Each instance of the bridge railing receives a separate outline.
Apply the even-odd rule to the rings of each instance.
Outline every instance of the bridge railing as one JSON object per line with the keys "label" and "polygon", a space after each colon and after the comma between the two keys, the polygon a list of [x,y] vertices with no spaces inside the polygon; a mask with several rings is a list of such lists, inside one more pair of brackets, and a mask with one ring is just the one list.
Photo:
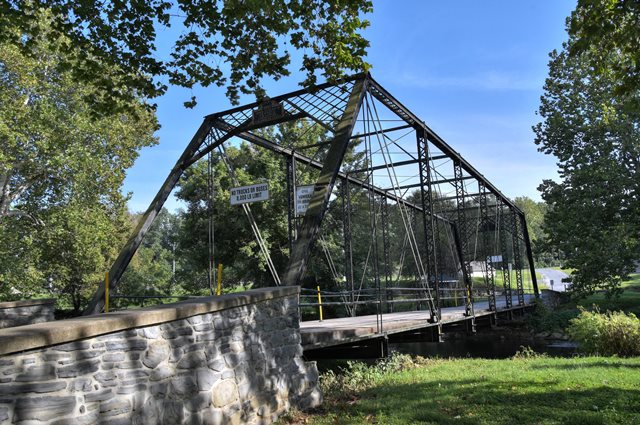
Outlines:
{"label": "bridge railing", "polygon": [[[308,307],[317,308],[321,306],[344,306],[347,311],[347,316],[356,316],[358,306],[374,305],[376,318],[379,330],[383,330],[383,314],[394,312],[398,304],[416,304],[417,310],[427,310],[426,302],[432,301],[426,288],[396,287],[389,287],[387,288],[365,288],[353,291],[335,291],[301,288],[300,301],[299,305],[301,308]],[[441,307],[459,307],[465,305],[465,300],[468,295],[465,287],[439,287],[438,292],[438,299]],[[480,302],[488,302],[489,294],[485,287],[472,288],[471,293],[474,304]],[[495,296],[504,296],[503,292],[498,290]],[[435,288],[430,288],[431,293],[435,295]],[[516,295],[512,293],[513,300],[516,301]],[[370,311],[364,314],[373,314]]]}

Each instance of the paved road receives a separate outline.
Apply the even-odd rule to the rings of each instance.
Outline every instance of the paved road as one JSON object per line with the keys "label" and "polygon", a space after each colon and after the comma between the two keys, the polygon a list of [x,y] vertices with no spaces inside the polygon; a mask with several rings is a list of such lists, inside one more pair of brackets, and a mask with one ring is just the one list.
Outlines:
{"label": "paved road", "polygon": [[[550,288],[556,291],[564,292],[569,284],[562,282],[563,278],[569,277],[569,275],[563,271],[547,268],[542,268],[540,269],[536,269],[537,272],[541,274],[546,285]],[[551,281],[554,281],[552,286]]]}

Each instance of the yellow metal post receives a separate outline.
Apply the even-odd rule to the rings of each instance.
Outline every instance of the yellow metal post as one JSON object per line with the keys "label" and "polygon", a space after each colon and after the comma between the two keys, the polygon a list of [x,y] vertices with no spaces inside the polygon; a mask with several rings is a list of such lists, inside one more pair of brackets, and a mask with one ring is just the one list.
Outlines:
{"label": "yellow metal post", "polygon": [[105,313],[108,313],[109,311],[109,272],[107,271],[105,275]]}
{"label": "yellow metal post", "polygon": [[321,296],[320,288],[318,285],[317,287],[317,292],[319,308],[319,321],[322,321],[323,319],[322,299]]}
{"label": "yellow metal post", "polygon": [[221,295],[221,286],[222,268],[222,264],[220,263],[218,264],[217,273],[217,286],[216,295]]}

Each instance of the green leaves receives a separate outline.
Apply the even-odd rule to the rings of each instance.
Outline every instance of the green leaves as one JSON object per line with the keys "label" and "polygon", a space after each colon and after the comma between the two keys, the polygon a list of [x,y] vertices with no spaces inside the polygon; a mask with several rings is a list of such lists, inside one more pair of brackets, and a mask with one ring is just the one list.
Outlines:
{"label": "green leaves", "polygon": [[582,55],[589,58],[589,63],[598,74],[611,74],[613,82],[612,89],[615,94],[627,97],[626,107],[640,114],[640,3],[635,0],[580,0],[577,7],[568,21],[568,29],[572,39],[570,53],[574,56]]}
{"label": "green leaves", "polygon": [[[51,13],[52,21],[47,31],[53,38],[68,37],[71,45],[84,53],[59,63],[59,69],[72,70],[74,79],[95,85],[101,93],[95,100],[95,106],[102,112],[120,112],[139,96],[149,99],[162,95],[167,89],[166,82],[184,87],[217,85],[227,87],[227,95],[232,102],[238,102],[239,93],[261,94],[260,82],[266,77],[277,79],[290,74],[291,56],[290,48],[302,51],[304,56],[301,69],[306,75],[305,84],[315,83],[318,73],[333,81],[347,73],[365,71],[369,66],[364,60],[368,43],[360,33],[370,24],[360,16],[372,11],[371,0],[286,0],[220,1],[178,0],[174,2],[155,0],[144,2],[111,2],[52,0],[36,4],[28,0],[10,0],[0,4],[0,42],[9,42],[22,48],[25,53],[34,54],[32,40],[38,38],[42,30],[37,23],[37,17],[43,9]],[[179,33],[167,59],[158,54],[158,33],[170,27],[179,28]],[[186,106],[194,106],[193,98]]]}
{"label": "green leaves", "polygon": [[34,18],[38,36],[31,39],[31,57],[13,44],[0,41],[0,240],[4,241],[0,254],[0,289],[4,296],[19,298],[45,293],[63,296],[78,310],[85,296],[90,295],[117,252],[127,232],[126,199],[121,192],[126,170],[133,165],[140,148],[157,143],[153,133],[157,127],[157,122],[151,109],[137,98],[128,105],[129,115],[121,112],[105,116],[96,115],[92,98],[100,94],[94,85],[77,83],[62,65],[76,59],[80,52],[70,48],[66,37],[55,38],[49,30],[52,23],[50,14],[43,13]]}
{"label": "green leaves", "polygon": [[539,150],[557,157],[561,182],[545,181],[539,188],[549,206],[545,219],[545,231],[550,245],[564,253],[567,260],[565,267],[574,268],[572,289],[582,296],[603,288],[613,295],[617,292],[622,278],[635,268],[635,263],[640,257],[640,175],[640,109],[629,107],[635,102],[640,84],[631,92],[618,90],[625,82],[616,70],[625,49],[601,50],[602,46],[609,46],[608,36],[598,32],[596,28],[605,32],[612,24],[616,31],[623,31],[626,21],[613,18],[605,22],[592,15],[606,5],[615,8],[629,2],[621,1],[580,2],[570,21],[570,41],[565,44],[562,52],[552,52],[549,73],[539,111],[543,121],[534,127]]}

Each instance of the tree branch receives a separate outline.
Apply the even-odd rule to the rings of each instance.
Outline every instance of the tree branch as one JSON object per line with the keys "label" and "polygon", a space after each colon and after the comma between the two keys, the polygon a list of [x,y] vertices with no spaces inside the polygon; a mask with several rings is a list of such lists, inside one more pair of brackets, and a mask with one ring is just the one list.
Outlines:
{"label": "tree branch", "polygon": [[[4,217],[24,217],[29,219],[35,224],[39,226],[44,226],[44,222],[40,219],[33,215],[27,212],[19,210],[13,209],[9,210],[5,213]],[[0,216],[1,220],[2,216]]]}

